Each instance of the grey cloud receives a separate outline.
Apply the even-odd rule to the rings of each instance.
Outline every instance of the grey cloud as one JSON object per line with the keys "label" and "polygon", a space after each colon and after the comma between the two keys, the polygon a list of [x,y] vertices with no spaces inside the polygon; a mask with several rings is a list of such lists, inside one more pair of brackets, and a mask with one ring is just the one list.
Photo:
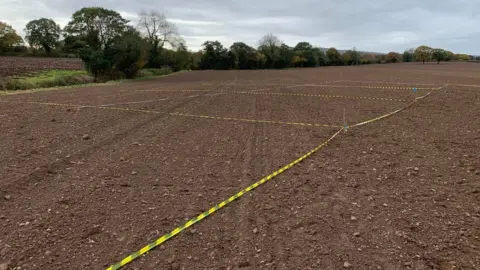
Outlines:
{"label": "grey cloud", "polygon": [[[101,6],[119,11],[126,19],[135,20],[135,15],[142,10],[154,9],[165,13],[179,28],[190,49],[198,50],[204,41],[217,39],[227,46],[236,41],[243,41],[255,47],[258,41],[265,33],[273,33],[286,43],[293,46],[300,41],[307,41],[317,46],[328,47],[332,46],[342,49],[355,47],[360,50],[384,52],[398,51],[424,44],[470,54],[480,54],[480,50],[477,46],[480,35],[477,29],[480,24],[480,18],[475,12],[480,9],[479,1],[463,0],[427,0],[423,1],[413,0],[372,0],[368,1],[348,0],[339,1],[331,0],[300,0],[292,1],[280,0],[274,1],[246,0],[242,1],[226,0],[165,0],[160,2],[152,0],[138,0],[134,1],[120,0],[103,0]],[[0,19],[11,23],[21,34],[25,25],[29,20],[41,17],[53,18],[63,26],[67,23],[72,13],[85,6],[98,6],[100,2],[89,0],[82,1],[62,0],[3,0],[0,12]]]}

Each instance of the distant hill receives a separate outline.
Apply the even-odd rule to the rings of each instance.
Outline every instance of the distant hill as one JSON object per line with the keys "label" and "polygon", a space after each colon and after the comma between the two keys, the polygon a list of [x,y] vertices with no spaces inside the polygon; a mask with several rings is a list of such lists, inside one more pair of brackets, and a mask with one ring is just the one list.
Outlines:
{"label": "distant hill", "polygon": [[[386,53],[373,52],[361,51],[357,51],[361,54],[368,54],[379,55],[383,55]],[[349,50],[343,50],[337,49],[342,55],[344,53]],[[321,47],[320,48],[324,53],[330,48],[325,48]]]}

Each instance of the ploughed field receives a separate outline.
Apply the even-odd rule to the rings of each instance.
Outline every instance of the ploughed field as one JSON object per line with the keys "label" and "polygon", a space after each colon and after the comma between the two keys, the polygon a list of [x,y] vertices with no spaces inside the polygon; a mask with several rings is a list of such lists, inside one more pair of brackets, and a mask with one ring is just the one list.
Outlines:
{"label": "ploughed field", "polygon": [[83,70],[83,64],[81,60],[76,58],[53,58],[31,57],[18,57],[0,56],[0,80],[7,77],[17,75],[22,75],[35,72],[46,70]]}
{"label": "ploughed field", "polygon": [[480,65],[452,63],[438,65],[414,63],[352,67],[259,71],[208,71],[186,72],[160,79],[120,84],[0,96],[0,264],[11,269],[105,269],[259,180],[311,151],[341,130],[333,139],[306,159],[239,198],[126,265],[127,269],[479,269],[480,262]]}

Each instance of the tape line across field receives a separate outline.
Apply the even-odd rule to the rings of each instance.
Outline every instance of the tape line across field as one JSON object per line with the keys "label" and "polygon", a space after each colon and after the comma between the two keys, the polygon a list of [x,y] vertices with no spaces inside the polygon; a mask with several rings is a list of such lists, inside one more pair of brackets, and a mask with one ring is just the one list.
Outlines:
{"label": "tape line across field", "polygon": [[191,226],[207,217],[242,196],[279,175],[306,159],[314,153],[316,152],[337,136],[343,129],[343,127],[324,142],[306,154],[284,166],[278,170],[266,176],[248,187],[243,189],[227,199],[217,204],[206,211],[177,228],[159,238],[153,242],[145,246],[139,250],[126,257],[119,262],[106,269],[109,270],[115,270],[120,268],[129,263],[133,260],[173,237]]}
{"label": "tape line across field", "polygon": [[[116,270],[131,262],[159,245],[160,245],[181,232],[195,224],[249,192],[288,170],[306,159],[325,146],[342,132],[347,127],[340,127],[340,129],[325,141],[309,152],[303,155],[299,158],[289,163],[278,170],[270,174],[225,200],[219,203],[198,216],[188,221],[184,224],[159,238],[153,242],[143,247],[139,250],[126,257],[119,262],[106,269],[109,270]],[[402,108],[375,118],[358,123],[351,126],[352,128],[372,123],[391,116],[400,112],[406,109],[414,104],[418,101],[430,95],[433,90],[439,90],[447,86],[446,84],[445,86],[433,89],[425,95],[414,99],[414,100]],[[92,106],[86,106],[54,103],[32,102],[16,102],[19,103],[23,103],[49,105],[84,108],[92,108],[112,110],[147,112],[162,114],[164,113],[161,112],[123,108]],[[228,120],[235,120],[253,122],[271,123],[294,124],[306,125],[304,123],[295,123],[260,120],[229,118],[216,117],[200,115],[195,115],[175,113],[165,113],[171,115],[193,117],[210,118]],[[318,126],[338,127],[339,126],[322,125]],[[4,101],[0,100],[0,102],[10,102],[8,101]],[[311,125],[319,125],[317,124],[308,124]]]}
{"label": "tape line across field", "polygon": [[210,119],[230,121],[234,121],[254,123],[263,123],[285,125],[304,126],[311,127],[334,128],[339,128],[339,125],[334,125],[313,123],[293,122],[289,122],[269,120],[250,119],[244,118],[223,117],[204,115],[198,115],[182,113],[171,113],[148,110],[138,109],[134,109],[114,107],[102,105],[98,106],[81,105],[69,104],[56,103],[42,102],[28,102],[10,101],[0,100],[0,102],[8,103],[31,104],[53,106],[71,107],[78,108],[90,108],[97,109],[112,110],[132,112],[137,112],[159,114],[164,114],[174,116],[196,118]]}
{"label": "tape line across field", "polygon": [[[164,90],[160,89],[156,90],[152,89],[150,90],[135,90],[133,91],[146,92],[219,92],[229,94],[235,94],[258,95],[263,95],[286,96],[309,97],[327,98],[344,99],[353,99],[372,100],[393,101],[402,102],[406,102],[406,100],[402,99],[389,98],[377,97],[351,96],[337,95],[323,95],[317,94],[295,93],[291,93],[269,92],[264,92],[242,91],[216,90],[197,90],[193,89],[183,90],[185,89],[179,90],[170,90],[166,89]],[[253,91],[258,91],[257,89]]]}
{"label": "tape line across field", "polygon": [[[160,245],[176,235],[207,217],[237,199],[261,185],[265,183],[303,161],[325,146],[345,129],[345,127],[344,126],[324,142],[309,152],[294,161],[289,163],[278,170],[272,173],[237,193],[226,200],[221,202],[198,216],[188,221],[184,224],[159,238],[158,239],[126,257],[119,262],[106,269],[107,270],[116,270],[131,262],[159,245]],[[414,104],[418,101],[430,95],[433,90],[432,90],[425,95],[414,99],[414,100],[402,108],[373,119],[358,123],[351,127],[356,127],[372,123],[391,116],[400,112],[406,109]],[[447,86],[436,88],[434,90],[439,90]]]}

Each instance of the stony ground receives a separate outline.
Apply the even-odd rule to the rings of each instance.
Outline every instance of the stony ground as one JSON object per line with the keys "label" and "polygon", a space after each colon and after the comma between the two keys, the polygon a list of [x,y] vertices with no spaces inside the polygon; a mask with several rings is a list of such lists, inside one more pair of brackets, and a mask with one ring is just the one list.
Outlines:
{"label": "stony ground", "polygon": [[[480,65],[451,63],[447,64],[406,64],[271,71],[205,71],[184,73],[155,80],[114,85],[0,96],[0,269],[104,269],[259,179],[301,156],[323,142],[346,123],[350,128],[308,159],[190,228],[125,267],[133,269],[479,269],[480,260]],[[358,127],[354,124],[403,108],[416,98],[431,94],[391,117]]]}

